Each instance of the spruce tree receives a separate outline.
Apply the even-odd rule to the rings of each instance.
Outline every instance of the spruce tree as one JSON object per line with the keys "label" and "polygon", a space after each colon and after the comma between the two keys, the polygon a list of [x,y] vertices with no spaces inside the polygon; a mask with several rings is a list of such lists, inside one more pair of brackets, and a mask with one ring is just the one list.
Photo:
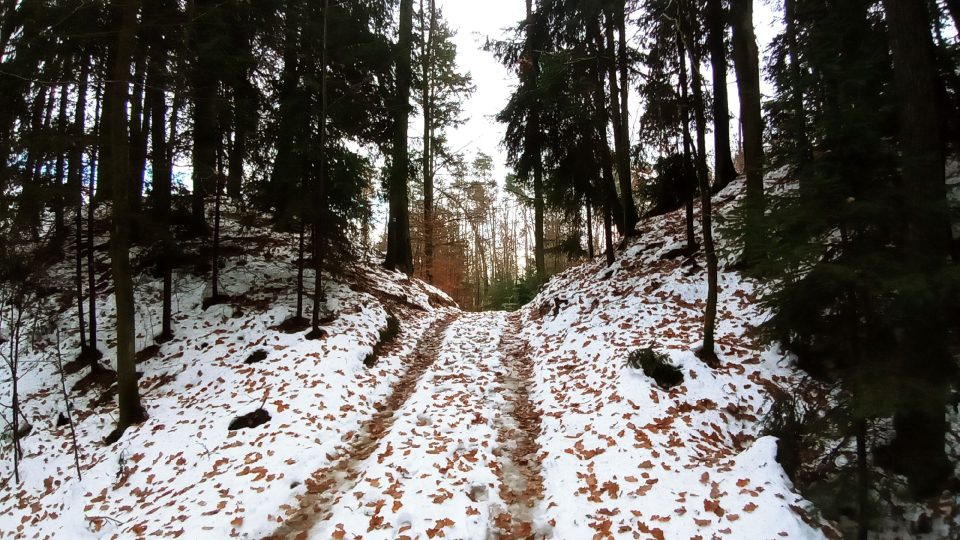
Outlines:
{"label": "spruce tree", "polygon": [[411,67],[413,12],[412,0],[400,0],[400,9],[399,34],[395,53],[396,65],[395,99],[393,103],[394,117],[394,136],[389,177],[389,205],[387,254],[384,266],[389,269],[411,274],[413,270],[413,263],[410,233],[408,184],[409,174],[408,135],[412,73]]}

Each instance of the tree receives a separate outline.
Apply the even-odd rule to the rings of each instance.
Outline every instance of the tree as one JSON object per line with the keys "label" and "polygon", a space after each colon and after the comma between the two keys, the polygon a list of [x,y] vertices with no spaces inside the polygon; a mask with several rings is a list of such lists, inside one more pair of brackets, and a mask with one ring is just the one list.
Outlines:
{"label": "tree", "polygon": [[914,280],[910,291],[904,291],[903,304],[905,333],[899,354],[898,376],[902,379],[900,401],[894,420],[897,436],[893,445],[901,459],[914,493],[923,496],[936,494],[953,469],[945,454],[947,423],[945,417],[949,378],[952,362],[947,346],[946,309],[941,281],[947,270],[949,224],[945,188],[943,141],[939,127],[939,83],[930,32],[930,17],[925,3],[906,0],[883,0],[887,31],[892,49],[893,75],[899,110],[900,174],[903,180],[902,195],[905,202],[905,227],[903,240],[907,275]]}
{"label": "tree", "polygon": [[73,142],[70,148],[68,178],[67,182],[74,195],[73,203],[75,207],[74,221],[75,237],[75,287],[77,298],[78,327],[80,336],[81,354],[88,352],[92,343],[88,344],[86,332],[86,320],[84,315],[83,280],[83,257],[82,253],[83,243],[83,147],[81,141],[85,136],[86,106],[89,74],[91,61],[88,55],[83,57],[77,92],[77,98],[72,131]]}
{"label": "tree", "polygon": [[117,317],[117,365],[119,414],[114,438],[118,439],[128,427],[145,420],[145,412],[141,406],[135,365],[135,313],[132,276],[129,259],[131,207],[131,184],[127,179],[130,173],[127,127],[127,105],[130,59],[134,37],[136,31],[139,0],[126,0],[112,4],[116,14],[118,37],[111,77],[106,90],[110,95],[110,109],[105,111],[110,130],[112,149],[110,167],[112,180],[113,212],[111,232],[111,248]]}
{"label": "tree", "polygon": [[394,116],[394,137],[389,178],[389,210],[387,254],[384,264],[386,268],[410,274],[413,270],[412,253],[410,234],[408,185],[409,167],[408,144],[408,133],[410,109],[411,66],[413,11],[412,0],[400,0],[400,12],[399,33],[395,55],[396,63],[396,96],[393,104]]}
{"label": "tree", "polygon": [[[525,121],[524,139],[527,155],[533,175],[534,211],[534,252],[537,281],[542,284],[546,281],[544,234],[544,222],[545,206],[544,201],[542,145],[540,139],[540,110],[534,103],[530,103]],[[532,0],[526,0],[526,16],[523,66],[525,78],[523,84],[528,94],[527,99],[532,98],[533,90],[538,83],[541,69],[542,21],[538,10],[534,12]]]}
{"label": "tree", "polygon": [[328,103],[327,90],[328,54],[328,32],[329,0],[323,0],[320,15],[320,53],[320,117],[318,129],[318,160],[315,184],[312,188],[314,209],[313,234],[314,291],[311,325],[313,337],[321,338],[320,325],[321,303],[327,302],[323,287],[322,274],[325,251],[321,237],[326,204],[327,130]]}
{"label": "tree", "polygon": [[744,152],[746,180],[745,214],[746,212],[744,260],[749,264],[762,256],[762,252],[758,247],[757,237],[763,235],[762,225],[764,210],[764,196],[763,175],[764,159],[759,60],[759,54],[753,27],[753,0],[731,0],[731,20],[733,28],[733,46],[744,138]]}
{"label": "tree", "polygon": [[[765,279],[765,294],[760,298],[773,314],[761,330],[768,339],[778,341],[797,356],[800,367],[816,377],[839,385],[843,389],[842,416],[836,423],[845,435],[856,439],[860,539],[868,536],[871,513],[871,463],[906,476],[915,495],[935,494],[951,467],[944,454],[945,390],[956,369],[945,352],[945,306],[956,299],[955,268],[947,262],[947,224],[944,185],[943,141],[938,126],[939,91],[928,15],[923,2],[878,2],[874,0],[794,0],[789,6],[792,21],[776,47],[772,76],[778,87],[771,115],[776,155],[797,180],[796,189],[764,194],[770,205],[764,220],[764,234],[756,237],[765,254],[750,272]],[[790,115],[802,100],[810,154],[800,151],[787,140],[801,123]],[[871,438],[870,423],[892,419],[896,435],[889,445]]]}
{"label": "tree", "polygon": [[423,118],[423,146],[421,164],[421,171],[423,178],[423,255],[421,264],[426,281],[432,283],[435,245],[435,183],[437,175],[453,158],[446,144],[446,129],[462,124],[462,101],[474,91],[470,76],[457,72],[457,49],[453,41],[454,33],[444,19],[434,0],[421,0],[419,19],[420,30],[417,51],[420,69],[416,76],[420,91],[415,98],[421,109]]}
{"label": "tree", "polygon": [[191,57],[190,77],[193,107],[193,152],[192,156],[193,178],[193,190],[192,207],[194,232],[205,235],[208,230],[205,212],[205,198],[217,179],[217,149],[220,143],[219,116],[220,98],[217,66],[220,49],[217,32],[214,23],[220,15],[221,6],[213,0],[190,0],[188,11],[191,32],[189,38]]}
{"label": "tree", "polygon": [[707,41],[710,52],[710,60],[712,68],[714,137],[714,152],[715,156],[714,173],[715,177],[714,190],[718,191],[728,185],[737,176],[732,158],[730,138],[730,123],[727,87],[727,72],[726,15],[722,0],[708,0],[706,13]]}
{"label": "tree", "polygon": [[704,83],[700,68],[701,64],[700,56],[693,37],[693,28],[694,12],[688,2],[683,2],[678,7],[678,31],[684,43],[691,67],[694,118],[696,122],[697,140],[696,172],[699,183],[701,202],[701,216],[704,240],[703,244],[707,265],[708,291],[704,316],[703,344],[697,355],[711,367],[719,367],[719,361],[716,354],[714,333],[716,324],[718,289],[718,260],[714,243],[712,220],[712,205],[706,158],[706,119],[704,93]]}
{"label": "tree", "polygon": [[160,268],[163,284],[161,304],[161,330],[157,338],[160,343],[173,339],[172,306],[172,259],[175,253],[175,243],[171,230],[171,200],[173,185],[173,149],[171,145],[176,131],[176,105],[169,123],[170,133],[168,138],[167,123],[168,108],[166,88],[175,82],[171,69],[171,51],[175,33],[163,31],[162,21],[174,19],[178,14],[169,2],[156,0],[144,5],[145,39],[150,43],[150,65],[148,77],[147,102],[152,120],[150,136],[152,149],[151,161],[152,183],[151,196],[153,215],[157,224],[158,235],[161,246]]}
{"label": "tree", "polygon": [[610,4],[606,17],[606,36],[609,79],[611,119],[614,135],[616,158],[616,167],[622,200],[624,231],[628,236],[633,234],[638,220],[636,205],[633,194],[632,172],[630,155],[629,102],[629,90],[630,86],[626,31],[626,0],[619,0]]}

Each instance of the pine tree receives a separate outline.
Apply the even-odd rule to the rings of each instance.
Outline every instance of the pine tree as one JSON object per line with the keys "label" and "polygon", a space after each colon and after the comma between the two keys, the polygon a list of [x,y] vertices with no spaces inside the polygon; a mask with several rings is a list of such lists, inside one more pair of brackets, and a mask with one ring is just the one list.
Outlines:
{"label": "pine tree", "polygon": [[410,274],[413,270],[413,265],[410,233],[408,183],[409,175],[408,136],[412,71],[411,67],[413,12],[412,0],[400,0],[400,12],[399,33],[395,55],[396,61],[396,82],[394,107],[394,136],[389,179],[389,210],[387,254],[384,264],[386,268]]}

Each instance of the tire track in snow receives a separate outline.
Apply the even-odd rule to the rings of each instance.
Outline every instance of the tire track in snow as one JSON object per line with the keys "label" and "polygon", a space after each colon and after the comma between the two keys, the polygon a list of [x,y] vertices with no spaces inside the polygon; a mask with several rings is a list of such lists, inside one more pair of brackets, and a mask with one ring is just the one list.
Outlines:
{"label": "tire track in snow", "polygon": [[520,337],[521,323],[519,316],[512,314],[510,327],[503,334],[500,346],[502,366],[496,377],[504,403],[502,414],[494,422],[498,432],[498,447],[495,451],[499,461],[499,467],[496,473],[500,481],[500,496],[509,507],[495,517],[488,536],[493,539],[522,539],[546,537],[549,533],[545,531],[538,531],[534,523],[534,512],[544,493],[543,480],[540,468],[540,450],[539,439],[541,432],[540,413],[530,400],[529,391],[533,377],[533,367],[529,352],[529,345]]}
{"label": "tire track in snow", "polygon": [[460,316],[460,312],[452,312],[445,315],[428,329],[409,357],[409,367],[394,384],[391,393],[379,409],[364,425],[354,437],[347,450],[329,465],[314,472],[306,482],[307,490],[305,494],[298,496],[298,506],[280,527],[265,538],[278,540],[291,538],[306,539],[314,526],[330,517],[332,506],[337,503],[339,495],[349,491],[355,484],[359,476],[358,467],[372,455],[378,447],[381,440],[393,426],[397,413],[414,393],[422,377],[438,357],[447,330]]}

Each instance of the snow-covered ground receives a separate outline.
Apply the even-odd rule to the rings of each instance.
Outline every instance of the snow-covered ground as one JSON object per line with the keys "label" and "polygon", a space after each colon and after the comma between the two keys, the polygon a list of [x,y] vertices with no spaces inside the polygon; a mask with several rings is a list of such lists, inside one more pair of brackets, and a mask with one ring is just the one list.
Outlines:
{"label": "snow-covered ground", "polygon": [[[705,282],[702,261],[665,257],[683,239],[683,216],[677,213],[649,220],[609,270],[600,261],[575,268],[553,279],[532,303],[515,314],[458,312],[441,293],[419,282],[358,263],[342,282],[327,284],[328,310],[336,315],[324,340],[310,341],[272,329],[292,313],[295,275],[288,238],[261,230],[244,233],[262,240],[243,257],[232,256],[222,273],[226,290],[239,300],[202,311],[203,280],[178,273],[177,337],[143,365],[140,385],[149,420],[111,447],[100,443],[114,426],[114,399],[95,405],[102,389],[71,397],[77,421],[83,479],[76,478],[69,429],[55,424],[64,407],[55,368],[40,351],[26,351],[21,391],[26,415],[35,427],[23,441],[22,482],[14,485],[8,440],[0,467],[0,535],[27,538],[235,537],[386,538],[821,538],[835,533],[794,490],[776,459],[776,440],[761,436],[760,420],[770,405],[769,386],[785,384],[798,376],[787,357],[758,345],[748,336],[763,315],[755,305],[754,287],[732,272],[722,272],[718,334],[721,369],[706,368],[691,352],[700,338]],[[685,375],[683,384],[667,392],[625,362],[630,350],[651,346],[668,353]],[[140,349],[149,345],[158,328],[159,282],[145,276],[139,281]],[[388,310],[401,320],[401,334],[370,369],[363,364],[387,324]],[[272,418],[260,427],[228,432],[232,419],[262,407]],[[100,305],[102,348],[111,359],[112,305],[107,297]],[[736,183],[717,197],[720,213],[732,208]],[[63,336],[74,333],[74,311],[60,315]],[[66,360],[77,356],[77,341],[71,338],[62,343]],[[226,244],[245,245],[239,230],[229,229]],[[244,363],[255,349],[268,353],[262,363]],[[8,404],[11,387],[0,383],[0,400]],[[68,377],[70,388],[82,374]]]}

